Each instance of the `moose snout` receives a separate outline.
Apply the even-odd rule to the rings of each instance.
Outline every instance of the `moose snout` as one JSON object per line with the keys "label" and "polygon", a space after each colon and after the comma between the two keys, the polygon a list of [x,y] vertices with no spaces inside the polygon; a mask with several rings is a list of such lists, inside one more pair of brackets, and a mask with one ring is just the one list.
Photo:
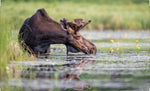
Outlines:
{"label": "moose snout", "polygon": [[84,53],[88,55],[91,54],[96,54],[97,50],[96,46],[95,45],[89,46],[83,46],[85,45],[81,46],[81,47],[84,51]]}
{"label": "moose snout", "polygon": [[93,46],[93,47],[89,49],[89,53],[92,54],[96,54],[97,50],[95,46]]}
{"label": "moose snout", "polygon": [[90,53],[87,51],[85,51],[85,54],[89,55]]}
{"label": "moose snout", "polygon": [[84,51],[85,54],[89,55],[90,53],[88,50],[88,48],[84,46],[81,46]]}

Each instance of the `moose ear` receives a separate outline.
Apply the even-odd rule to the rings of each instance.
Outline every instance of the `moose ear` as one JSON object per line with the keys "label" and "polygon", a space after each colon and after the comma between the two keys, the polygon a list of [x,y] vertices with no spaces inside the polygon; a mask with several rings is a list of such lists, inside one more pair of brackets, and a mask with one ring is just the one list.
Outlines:
{"label": "moose ear", "polygon": [[64,20],[60,20],[60,24],[62,25],[62,28],[67,29],[67,23],[66,23],[68,20],[64,18],[62,19]]}

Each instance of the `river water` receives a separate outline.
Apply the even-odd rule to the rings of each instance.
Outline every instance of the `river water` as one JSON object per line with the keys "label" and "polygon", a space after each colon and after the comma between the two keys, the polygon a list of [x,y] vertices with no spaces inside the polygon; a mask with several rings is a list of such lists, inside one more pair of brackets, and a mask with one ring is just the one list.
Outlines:
{"label": "river water", "polygon": [[[50,59],[38,59],[35,61],[30,60],[28,61],[13,61],[9,64],[9,68],[11,68],[13,78],[8,80],[7,86],[9,86],[14,87],[13,90],[16,91],[17,87],[21,87],[22,91],[76,91],[80,90],[81,91],[150,91],[150,48],[148,48],[150,45],[150,39],[148,39],[150,35],[149,31],[105,31],[101,32],[91,31],[84,31],[80,33],[85,37],[91,40],[115,39],[142,39],[147,42],[142,43],[138,43],[138,46],[143,47],[147,47],[147,50],[139,51],[132,50],[130,51],[121,53],[116,51],[112,53],[108,51],[101,51],[100,48],[109,47],[116,47],[115,43],[103,42],[99,48],[97,44],[101,42],[94,42],[98,48],[98,51],[96,55],[85,55],[81,53],[75,54],[73,53],[67,56],[63,45],[53,45],[51,50],[52,52]],[[135,47],[137,43],[131,42],[121,42],[117,47],[128,47],[129,49]],[[1,83],[0,86],[6,86]]]}

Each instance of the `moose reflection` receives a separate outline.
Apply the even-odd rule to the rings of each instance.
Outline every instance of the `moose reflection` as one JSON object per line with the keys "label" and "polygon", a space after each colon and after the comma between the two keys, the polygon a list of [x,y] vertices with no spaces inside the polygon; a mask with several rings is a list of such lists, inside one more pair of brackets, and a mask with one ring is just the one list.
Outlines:
{"label": "moose reflection", "polygon": [[[28,88],[32,88],[33,90],[34,91],[48,91],[57,87],[61,88],[63,90],[71,89],[78,90],[83,90],[84,88],[91,89],[91,86],[86,82],[80,78],[80,76],[82,73],[82,72],[86,67],[96,63],[96,60],[91,60],[91,58],[81,57],[76,57],[76,59],[73,57],[68,57],[67,59],[67,63],[60,65],[56,64],[36,65],[29,65],[25,68],[22,70],[21,77],[25,79],[33,79],[37,80],[37,82],[33,82],[33,84],[26,87]],[[37,88],[35,90],[32,85],[36,84],[37,83],[39,84]],[[27,80],[22,80],[23,84],[27,84],[30,83],[25,81]],[[41,88],[44,87],[41,85],[46,85],[45,88]],[[30,85],[32,83],[31,81]]]}
{"label": "moose reflection", "polygon": [[18,36],[20,45],[31,54],[38,56],[38,54],[42,54],[49,55],[50,53],[50,44],[62,44],[66,45],[67,49],[67,55],[69,51],[70,52],[82,52],[86,54],[96,54],[96,46],[91,42],[86,39],[82,36],[80,35],[79,31],[82,29],[92,21],[90,20],[86,22],[83,22],[83,19],[79,18],[80,19],[74,19],[74,22],[76,23],[71,22],[64,18],[64,19],[59,21],[61,22],[59,23],[55,21],[50,17],[48,15],[45,9],[39,9],[34,15],[29,18],[27,18],[21,28]]}

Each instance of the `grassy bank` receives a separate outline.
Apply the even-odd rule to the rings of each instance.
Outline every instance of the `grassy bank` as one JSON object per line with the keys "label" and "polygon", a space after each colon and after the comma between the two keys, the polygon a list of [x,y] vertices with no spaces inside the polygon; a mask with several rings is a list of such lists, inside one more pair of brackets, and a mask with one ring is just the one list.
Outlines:
{"label": "grassy bank", "polygon": [[0,81],[1,79],[4,75],[7,76],[6,73],[7,75],[6,71],[5,67],[6,69],[6,65],[8,62],[7,53],[7,49],[8,49],[6,45],[9,43],[9,39],[8,36],[10,35],[9,31],[5,31],[6,29],[6,28],[2,26],[6,26],[4,25],[6,22],[7,21],[2,21],[2,17],[0,15],[0,21],[1,19],[0,24],[0,37],[1,35],[0,40],[0,78],[1,76]]}
{"label": "grassy bank", "polygon": [[12,39],[12,34],[11,36],[12,31],[11,30],[12,26],[11,26],[9,21],[6,16],[1,16],[0,14],[0,80],[4,79],[2,78],[7,78],[8,69],[7,64],[8,64],[10,60],[16,59],[21,53],[20,54],[18,50],[15,50],[18,48],[14,48],[17,46],[15,46],[16,44],[15,39]]}
{"label": "grassy bank", "polygon": [[[10,62],[10,61],[15,60],[24,60],[28,58],[29,59],[34,57],[29,57],[27,53],[25,52],[24,54],[19,46],[17,38],[17,34],[14,34],[18,32],[17,31],[13,31],[14,29],[14,24],[13,26],[8,17],[6,16],[2,16],[2,15],[0,12],[0,81],[3,80],[4,80],[10,76],[11,76],[11,73],[9,68],[7,64],[11,63]],[[0,11],[1,12],[1,8]]]}
{"label": "grassy bank", "polygon": [[18,30],[26,18],[31,16],[35,13],[37,9],[41,8],[45,8],[50,16],[55,20],[59,22],[59,20],[65,17],[66,18],[72,21],[75,18],[82,18],[86,20],[91,19],[93,22],[86,27],[86,28],[90,30],[95,29],[99,30],[110,29],[116,30],[121,29],[125,29],[130,30],[135,29],[133,30],[144,29],[150,29],[149,23],[150,25],[150,16],[149,18],[150,13],[149,11],[150,7],[148,6],[148,2],[144,1],[140,3],[132,2],[130,1],[137,1],[135,0],[124,0],[116,2],[116,3],[112,1],[111,2],[108,0],[110,2],[102,2],[103,0],[92,2],[93,1],[89,0],[89,2],[85,2],[85,0],[81,1],[78,3],[72,0],[68,2],[66,1],[68,0],[63,1],[59,0],[55,0],[53,3],[51,0],[47,0],[47,2],[33,2],[32,1],[30,2],[2,2],[2,7],[1,5],[2,12],[1,12],[3,16],[7,16],[7,17],[11,23],[11,26],[15,27],[16,30]]}

